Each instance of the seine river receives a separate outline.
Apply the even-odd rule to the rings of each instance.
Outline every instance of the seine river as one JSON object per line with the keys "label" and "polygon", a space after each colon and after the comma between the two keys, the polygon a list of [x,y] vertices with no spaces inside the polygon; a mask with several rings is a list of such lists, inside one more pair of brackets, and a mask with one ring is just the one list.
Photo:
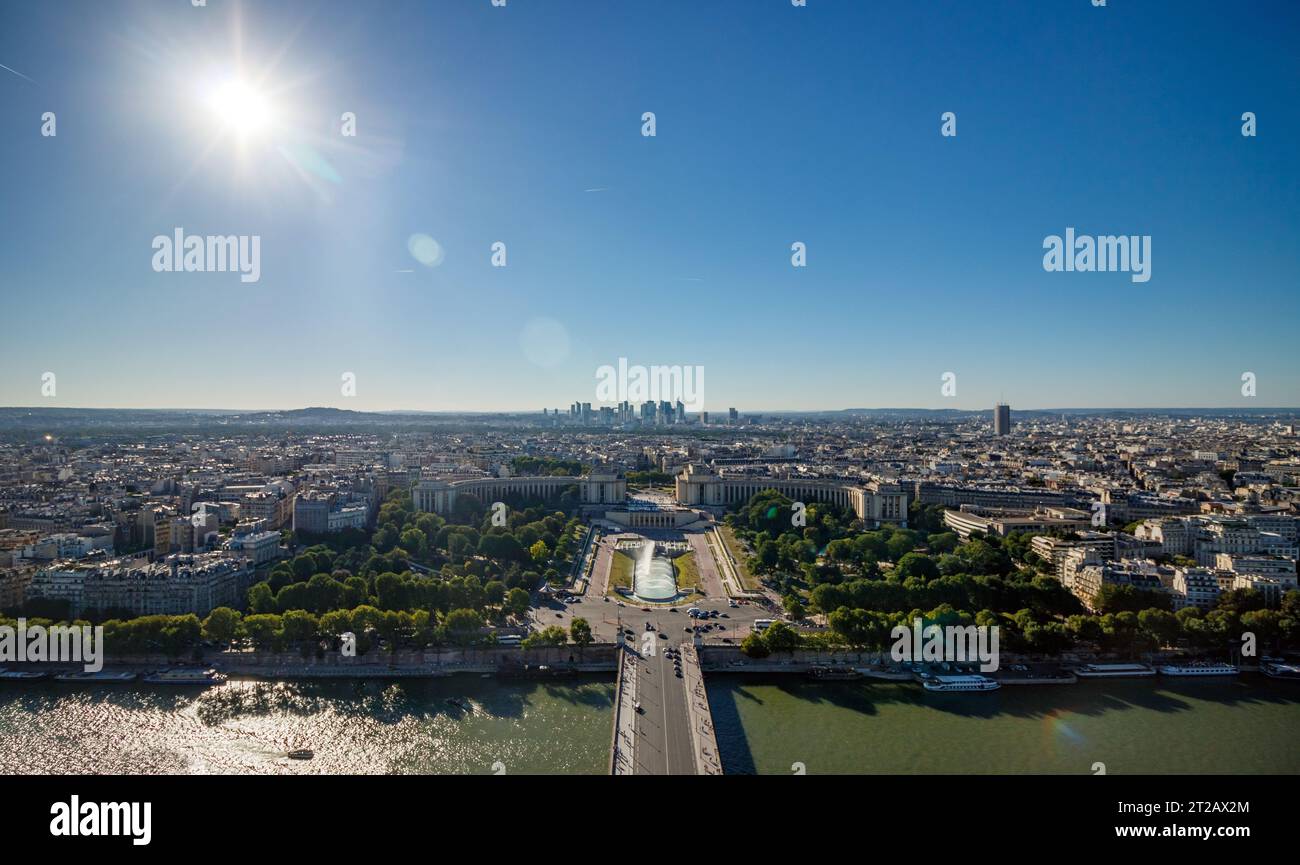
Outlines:
{"label": "seine river", "polygon": [[[613,683],[606,677],[549,682],[456,678],[418,681],[268,682],[236,681],[203,692],[139,686],[7,685],[0,687],[0,773],[603,773],[611,735]],[[1300,684],[1244,675],[1240,680],[1086,682],[1071,686],[1024,686],[977,694],[931,694],[910,683],[815,683],[793,676],[767,678],[715,675],[706,680],[726,771],[770,774],[819,773],[1093,773],[1097,762],[1109,773],[1300,773]],[[285,756],[294,748],[312,748],[316,758],[302,762]]]}
{"label": "seine river", "polygon": [[816,683],[791,676],[767,679],[716,676],[705,679],[725,770],[737,773],[794,773],[802,763],[804,773],[1032,773],[1091,774],[1095,763],[1104,763],[1106,773],[1300,773],[1300,684],[1247,675],[1237,680],[1114,680],[1052,686],[1012,686],[988,693],[936,694],[907,683]]}
{"label": "seine river", "polygon": [[[207,690],[126,685],[86,687],[56,683],[0,686],[0,772],[7,773],[464,773],[469,774],[604,773],[612,732],[614,684],[608,677],[551,682],[494,680],[463,676],[435,680],[294,682],[233,681]],[[285,752],[301,747],[315,750],[314,760],[290,760]]]}

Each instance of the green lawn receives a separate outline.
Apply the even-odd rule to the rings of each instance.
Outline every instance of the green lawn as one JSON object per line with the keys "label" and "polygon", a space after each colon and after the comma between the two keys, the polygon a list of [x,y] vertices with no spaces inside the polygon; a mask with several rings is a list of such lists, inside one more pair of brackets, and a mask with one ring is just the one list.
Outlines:
{"label": "green lawn", "polygon": [[676,582],[679,592],[690,592],[695,591],[699,588],[700,577],[694,551],[689,551],[674,558],[673,562]]}
{"label": "green lawn", "polygon": [[625,588],[631,592],[633,585],[634,560],[625,553],[615,550],[612,554],[612,558],[607,590],[608,595],[618,595],[617,588]]}
{"label": "green lawn", "polygon": [[723,540],[735,563],[735,567],[745,591],[757,591],[761,588],[760,584],[749,571],[747,566],[743,546],[735,536],[731,527],[720,523],[717,528],[717,533]]}

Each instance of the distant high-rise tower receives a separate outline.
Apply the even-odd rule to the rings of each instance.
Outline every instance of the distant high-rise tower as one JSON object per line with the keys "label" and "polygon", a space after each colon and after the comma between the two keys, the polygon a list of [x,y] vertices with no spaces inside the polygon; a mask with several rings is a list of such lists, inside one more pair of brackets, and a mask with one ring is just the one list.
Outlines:
{"label": "distant high-rise tower", "polygon": [[998,403],[993,410],[994,435],[999,436],[1004,436],[1009,434],[1011,429],[1011,413],[1009,405]]}

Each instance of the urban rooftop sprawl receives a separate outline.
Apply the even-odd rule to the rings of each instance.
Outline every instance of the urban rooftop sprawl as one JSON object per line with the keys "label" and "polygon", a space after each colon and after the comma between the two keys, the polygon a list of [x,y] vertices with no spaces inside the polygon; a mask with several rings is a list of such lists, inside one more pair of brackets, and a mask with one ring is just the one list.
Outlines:
{"label": "urban rooftop sprawl", "polygon": [[[990,412],[864,411],[754,415],[732,409],[707,416],[665,402],[592,409],[589,403],[516,415],[384,415],[322,409],[255,413],[0,409],[0,623],[106,622],[108,663],[140,655],[210,660],[235,648],[337,652],[346,634],[358,640],[354,651],[456,645],[581,646],[621,639],[605,609],[640,604],[595,565],[594,536],[644,534],[672,551],[681,607],[708,595],[770,611],[778,626],[755,627],[753,614],[694,632],[703,645],[732,644],[754,657],[798,648],[885,649],[890,626],[914,621],[1000,626],[1004,650],[1045,660],[1069,652],[1124,659],[1162,651],[1241,661],[1243,631],[1259,642],[1247,654],[1279,654],[1300,646],[1297,570],[1300,482],[1300,413],[1294,410],[1078,411]],[[548,603],[585,594],[586,608],[571,604],[551,620]],[[683,541],[692,526],[709,532],[694,548]]]}

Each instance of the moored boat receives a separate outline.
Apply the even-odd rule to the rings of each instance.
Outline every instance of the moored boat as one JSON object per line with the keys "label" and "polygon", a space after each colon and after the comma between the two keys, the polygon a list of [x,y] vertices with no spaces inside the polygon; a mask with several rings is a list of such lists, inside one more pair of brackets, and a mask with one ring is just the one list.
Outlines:
{"label": "moored boat", "polygon": [[502,665],[499,669],[499,675],[506,678],[562,678],[578,675],[574,668],[565,666],[561,667],[529,663],[521,665],[511,664]]}
{"label": "moored boat", "polygon": [[53,679],[58,682],[75,683],[125,683],[135,681],[139,676],[133,672],[119,672],[99,671],[93,672],[77,671],[56,674]]}
{"label": "moored boat", "polygon": [[850,681],[864,678],[864,674],[853,668],[837,668],[821,666],[809,668],[807,675],[814,680],[825,681]]}
{"label": "moored boat", "polygon": [[1191,663],[1162,665],[1158,668],[1161,675],[1179,677],[1233,676],[1238,674],[1238,668],[1230,664],[1219,662],[1195,662]]}
{"label": "moored boat", "polygon": [[1154,676],[1156,671],[1148,665],[1136,663],[1110,663],[1106,664],[1085,664],[1075,668],[1074,672],[1080,678],[1125,678]]}
{"label": "moored boat", "polygon": [[1272,660],[1261,663],[1260,670],[1263,674],[1271,678],[1300,681],[1300,665],[1286,663],[1282,661]]}
{"label": "moored boat", "polygon": [[212,669],[199,669],[171,668],[158,671],[145,675],[141,681],[151,684],[181,685],[190,686],[206,686],[222,684],[226,681],[226,677]]}
{"label": "moored boat", "polygon": [[49,677],[47,672],[32,671],[10,670],[4,668],[0,668],[0,682],[13,682],[24,683],[41,681]]}
{"label": "moored boat", "polygon": [[979,675],[938,675],[924,678],[922,684],[926,690],[938,692],[955,692],[988,691],[1000,689],[1000,683],[992,679]]}

